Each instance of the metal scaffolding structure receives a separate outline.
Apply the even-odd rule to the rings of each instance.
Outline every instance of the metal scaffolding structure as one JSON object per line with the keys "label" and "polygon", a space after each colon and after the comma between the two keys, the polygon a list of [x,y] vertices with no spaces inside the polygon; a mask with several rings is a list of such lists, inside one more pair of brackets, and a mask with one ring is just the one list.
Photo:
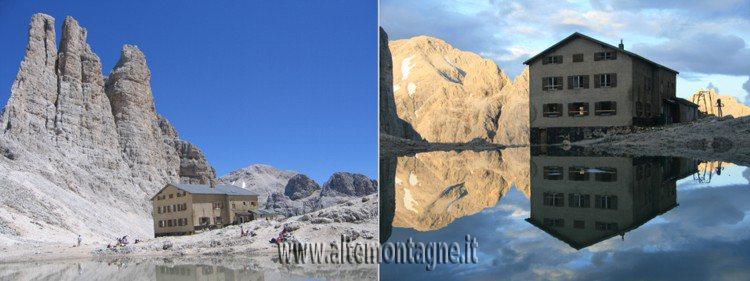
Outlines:
{"label": "metal scaffolding structure", "polygon": [[714,111],[712,100],[712,95],[711,91],[705,91],[701,89],[698,93],[697,96],[693,96],[693,98],[692,102],[700,106],[700,102],[703,101],[704,111],[705,115],[711,114],[715,114]]}

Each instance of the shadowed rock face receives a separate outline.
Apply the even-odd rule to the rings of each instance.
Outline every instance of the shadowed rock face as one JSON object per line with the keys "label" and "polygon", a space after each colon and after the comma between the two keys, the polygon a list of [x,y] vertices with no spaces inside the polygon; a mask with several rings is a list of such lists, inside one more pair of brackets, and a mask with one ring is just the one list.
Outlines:
{"label": "shadowed rock face", "polygon": [[31,20],[27,50],[11,90],[11,97],[0,115],[0,142],[5,149],[0,161],[0,190],[5,196],[0,202],[0,237],[16,240],[54,242],[59,239],[69,242],[71,237],[81,234],[90,241],[129,234],[145,238],[153,235],[150,197],[168,182],[207,183],[215,178],[215,173],[200,150],[194,145],[178,138],[177,132],[168,121],[156,113],[150,86],[150,74],[144,54],[135,46],[125,44],[118,62],[107,79],[103,77],[101,62],[87,42],[87,31],[69,16],[63,22],[59,50],[57,46],[54,17],[37,13]]}
{"label": "shadowed rock face", "polygon": [[320,186],[311,179],[305,175],[301,174],[297,174],[289,180],[286,186],[284,191],[284,195],[288,196],[291,200],[296,200],[307,197],[317,190],[320,190]]}
{"label": "shadowed rock face", "polygon": [[422,138],[414,129],[412,125],[399,118],[396,109],[396,105],[393,94],[393,63],[391,57],[391,53],[388,47],[388,36],[384,30],[380,27],[380,48],[379,50],[380,54],[379,69],[380,73],[379,77],[380,89],[379,95],[380,103],[379,115],[380,121],[380,133],[383,133],[403,138],[417,140],[422,140]]}
{"label": "shadowed rock face", "polygon": [[323,190],[322,194],[325,196],[341,195],[346,196],[355,196],[359,197],[371,194],[377,191],[377,181],[370,179],[363,175],[344,172],[338,172],[333,174],[323,186]]}

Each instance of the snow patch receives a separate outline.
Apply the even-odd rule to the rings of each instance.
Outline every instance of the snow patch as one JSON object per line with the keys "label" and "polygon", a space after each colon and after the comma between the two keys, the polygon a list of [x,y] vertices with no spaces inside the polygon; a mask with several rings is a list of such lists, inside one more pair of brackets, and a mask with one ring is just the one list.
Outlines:
{"label": "snow patch", "polygon": [[413,197],[409,189],[408,188],[404,188],[404,194],[403,201],[405,208],[411,211],[416,213],[418,212],[416,208],[415,208],[418,203]]}
{"label": "snow patch", "polygon": [[399,90],[400,88],[401,87],[397,84],[393,86],[393,91],[395,92]]}
{"label": "snow patch", "polygon": [[407,87],[407,89],[409,97],[412,97],[416,90],[417,85],[415,83],[411,82],[410,82]]}
{"label": "snow patch", "polygon": [[408,180],[410,185],[412,186],[416,186],[418,184],[418,180],[416,175],[412,172],[410,172],[409,178]]}
{"label": "snow patch", "polygon": [[411,60],[417,55],[413,53],[413,55],[403,60],[401,66],[402,77],[402,81],[406,79],[407,79],[411,69],[417,64],[415,63],[410,64]]}
{"label": "snow patch", "polygon": [[395,182],[397,185],[402,184],[402,180],[400,178],[396,177],[395,180]]}

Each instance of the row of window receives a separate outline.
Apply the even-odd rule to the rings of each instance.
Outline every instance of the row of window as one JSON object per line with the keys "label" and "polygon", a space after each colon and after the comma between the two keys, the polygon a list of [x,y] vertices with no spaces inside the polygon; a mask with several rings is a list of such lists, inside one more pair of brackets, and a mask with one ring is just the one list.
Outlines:
{"label": "row of window", "polygon": [[[617,86],[617,74],[615,73],[594,74],[594,88],[608,88]],[[589,89],[589,75],[575,75],[573,76],[568,76],[568,89]],[[543,91],[562,90],[563,88],[563,76],[553,76],[549,77],[543,77],[542,79]]]}
{"label": "row of window", "polygon": [[178,219],[160,220],[158,223],[158,227],[162,228],[167,227],[177,227],[184,226],[188,225],[188,219],[186,218],[180,218]]}
{"label": "row of window", "polygon": [[[616,223],[601,222],[597,221],[595,224],[595,229],[601,231],[614,231],[618,230],[618,224]],[[560,218],[555,219],[547,218],[543,218],[543,222],[545,226],[554,227],[565,227],[565,220]],[[584,229],[586,228],[584,220],[573,220],[573,227],[577,229]]]}
{"label": "row of window", "polygon": [[185,191],[181,191],[183,192],[180,192],[172,194],[166,194],[158,196],[157,197],[156,199],[159,200],[164,200],[168,198],[171,199],[175,197],[182,197],[186,196],[186,192]]}
{"label": "row of window", "polygon": [[[595,116],[612,116],[617,114],[617,104],[613,101],[604,101],[600,102],[595,102]],[[589,103],[585,102],[576,102],[572,103],[568,103],[568,117],[584,117],[589,115]],[[557,103],[551,103],[547,104],[543,104],[543,117],[559,117],[563,116],[563,104]]]}
{"label": "row of window", "polygon": [[[252,201],[250,202],[250,206],[254,207],[256,206],[256,202]],[[236,205],[233,201],[232,205],[232,209],[236,209]],[[242,203],[243,206],[247,206],[248,202],[244,201]]]}
{"label": "row of window", "polygon": [[165,213],[169,213],[174,212],[183,211],[187,210],[187,203],[183,203],[181,204],[177,204],[157,207],[157,212],[158,214]]}
{"label": "row of window", "polygon": [[[199,220],[200,225],[210,225],[210,217],[200,217]],[[218,216],[214,218],[214,224],[218,225],[222,224],[222,218],[219,216]]]}
{"label": "row of window", "polygon": [[[618,54],[614,51],[607,51],[603,52],[594,52],[594,61],[609,60],[616,60]],[[543,64],[563,64],[563,55],[550,55],[552,56],[547,56],[542,60]],[[572,54],[572,60],[574,63],[579,62],[584,62],[584,53]]]}
{"label": "row of window", "polygon": [[[577,208],[591,208],[591,196],[587,194],[571,193],[568,196],[568,207]],[[611,195],[594,195],[594,207],[600,209],[608,209],[617,210],[617,196]],[[564,193],[544,192],[543,195],[543,205],[548,206],[561,207],[565,207],[565,198]]]}
{"label": "row of window", "polygon": [[[594,174],[595,180],[601,182],[613,182],[617,181],[617,169],[609,167],[598,167],[591,169],[581,166],[570,166],[568,169],[568,176],[570,181],[586,181],[590,180],[590,174]],[[543,178],[546,180],[563,180],[564,176],[564,168],[560,166],[545,166],[543,169]]]}

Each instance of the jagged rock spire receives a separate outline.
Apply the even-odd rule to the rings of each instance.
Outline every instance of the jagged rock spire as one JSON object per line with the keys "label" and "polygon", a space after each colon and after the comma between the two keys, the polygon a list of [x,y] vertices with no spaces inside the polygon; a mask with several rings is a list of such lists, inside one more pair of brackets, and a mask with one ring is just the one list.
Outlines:
{"label": "jagged rock spire", "polygon": [[32,16],[28,34],[28,43],[25,56],[21,63],[19,71],[11,89],[11,96],[0,118],[0,132],[17,137],[21,135],[44,134],[54,125],[55,108],[54,103],[57,93],[57,78],[55,72],[55,67],[57,59],[56,36],[54,27],[55,21],[53,17],[43,14],[36,14]]}

